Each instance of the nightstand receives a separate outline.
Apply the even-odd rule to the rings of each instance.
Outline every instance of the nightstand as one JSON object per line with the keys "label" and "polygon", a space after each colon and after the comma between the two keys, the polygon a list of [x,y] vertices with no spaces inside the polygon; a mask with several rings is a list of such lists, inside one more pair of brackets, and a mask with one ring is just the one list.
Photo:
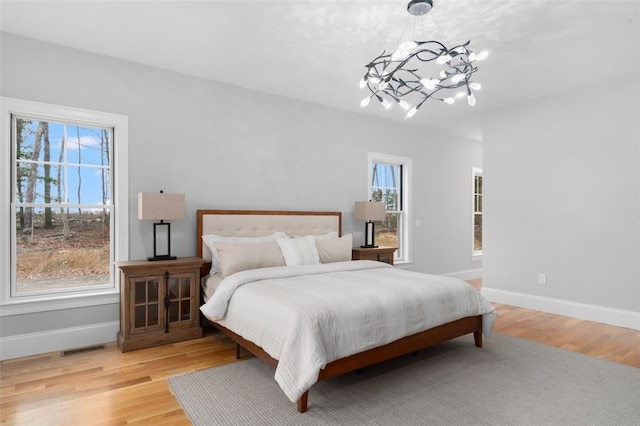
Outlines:
{"label": "nightstand", "polygon": [[391,264],[392,266],[394,263],[394,252],[398,249],[394,247],[385,247],[381,246],[376,248],[368,248],[354,247],[352,250],[352,260],[371,260],[378,261]]}
{"label": "nightstand", "polygon": [[123,261],[114,263],[120,270],[120,330],[117,335],[118,346],[123,352],[195,338],[202,337],[203,333],[200,326],[199,303],[199,288],[200,270],[203,260],[195,257],[163,261]]}

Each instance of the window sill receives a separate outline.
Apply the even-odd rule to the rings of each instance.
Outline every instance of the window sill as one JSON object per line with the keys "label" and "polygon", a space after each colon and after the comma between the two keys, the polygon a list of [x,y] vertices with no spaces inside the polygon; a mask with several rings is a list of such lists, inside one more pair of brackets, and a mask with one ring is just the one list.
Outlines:
{"label": "window sill", "polygon": [[40,312],[78,308],[99,305],[115,304],[119,302],[119,293],[116,289],[106,292],[97,293],[51,296],[45,300],[32,298],[28,298],[4,302],[0,307],[0,317],[25,314]]}

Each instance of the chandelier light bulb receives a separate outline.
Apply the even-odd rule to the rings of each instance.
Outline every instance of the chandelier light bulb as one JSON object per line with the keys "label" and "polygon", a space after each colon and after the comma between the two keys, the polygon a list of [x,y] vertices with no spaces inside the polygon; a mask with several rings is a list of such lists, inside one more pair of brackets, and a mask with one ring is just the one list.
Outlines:
{"label": "chandelier light bulb", "polygon": [[473,82],[469,84],[469,87],[474,90],[480,90],[482,87],[483,86],[479,83]]}
{"label": "chandelier light bulb", "polygon": [[398,49],[392,54],[391,59],[394,61],[399,61],[404,59],[408,57],[409,55],[410,54],[406,51]]}
{"label": "chandelier light bulb", "polygon": [[406,118],[410,118],[414,116],[415,115],[417,111],[417,107],[413,107],[407,112],[406,117]]}
{"label": "chandelier light bulb", "polygon": [[476,103],[476,99],[474,95],[473,94],[469,94],[467,100],[468,98],[468,103],[470,106],[474,106]]}
{"label": "chandelier light bulb", "polygon": [[458,83],[464,79],[465,77],[465,75],[463,74],[456,74],[451,78],[451,82],[454,83]]}
{"label": "chandelier light bulb", "polygon": [[399,50],[405,50],[409,51],[413,49],[418,46],[416,42],[414,41],[405,41],[399,44]]}
{"label": "chandelier light bulb", "polygon": [[379,85],[379,90],[383,90],[387,88],[389,85],[390,84],[386,81],[382,81]]}
{"label": "chandelier light bulb", "polygon": [[446,97],[448,98],[443,99],[444,102],[448,104],[453,104],[455,103],[455,99],[451,97]]}
{"label": "chandelier light bulb", "polygon": [[439,64],[443,64],[451,60],[453,58],[448,54],[439,56],[436,62]]}
{"label": "chandelier light bulb", "polygon": [[489,54],[489,52],[485,50],[476,55],[477,60],[483,60],[487,58]]}
{"label": "chandelier light bulb", "polygon": [[364,98],[360,103],[360,106],[363,107],[365,107],[369,105],[371,99],[370,97],[366,97],[368,98]]}
{"label": "chandelier light bulb", "polygon": [[407,109],[408,111],[411,107],[411,105],[405,101],[400,99],[398,103],[401,108],[406,111]]}
{"label": "chandelier light bulb", "polygon": [[387,99],[383,99],[382,101],[382,105],[386,110],[390,109],[392,105]]}
{"label": "chandelier light bulb", "polygon": [[361,79],[359,83],[359,87],[362,88],[364,88],[366,85],[366,83],[364,79]]}
{"label": "chandelier light bulb", "polygon": [[420,80],[420,83],[428,90],[433,90],[440,81],[441,80],[428,78],[424,78]]}

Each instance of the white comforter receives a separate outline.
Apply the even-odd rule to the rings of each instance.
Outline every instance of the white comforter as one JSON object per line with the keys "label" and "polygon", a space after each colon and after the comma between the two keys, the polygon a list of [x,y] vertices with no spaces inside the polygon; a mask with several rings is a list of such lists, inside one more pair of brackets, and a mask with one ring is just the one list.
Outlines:
{"label": "white comforter", "polygon": [[465,317],[483,315],[483,333],[489,336],[497,313],[481,294],[466,282],[454,278],[418,273],[394,268],[381,262],[365,261],[350,261],[329,264],[268,268],[245,271],[234,274],[222,281],[214,294],[201,308],[204,315],[261,347],[272,357],[279,361],[275,374],[275,379],[289,399],[294,402],[317,381],[319,371],[332,361]]}

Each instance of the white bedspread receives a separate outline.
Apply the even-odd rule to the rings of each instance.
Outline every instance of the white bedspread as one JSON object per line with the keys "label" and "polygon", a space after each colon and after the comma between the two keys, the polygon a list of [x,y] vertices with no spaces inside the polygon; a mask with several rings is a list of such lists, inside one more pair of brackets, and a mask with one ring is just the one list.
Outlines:
{"label": "white bedspread", "polygon": [[453,278],[419,273],[394,268],[381,262],[365,261],[351,261],[326,264],[269,268],[245,271],[234,274],[222,281],[213,296],[200,308],[204,315],[261,347],[278,362],[275,379],[289,399],[294,402],[317,381],[319,371],[332,361],[465,317],[483,315],[483,332],[487,337],[491,332],[496,314],[495,310],[481,294],[466,282]]}

